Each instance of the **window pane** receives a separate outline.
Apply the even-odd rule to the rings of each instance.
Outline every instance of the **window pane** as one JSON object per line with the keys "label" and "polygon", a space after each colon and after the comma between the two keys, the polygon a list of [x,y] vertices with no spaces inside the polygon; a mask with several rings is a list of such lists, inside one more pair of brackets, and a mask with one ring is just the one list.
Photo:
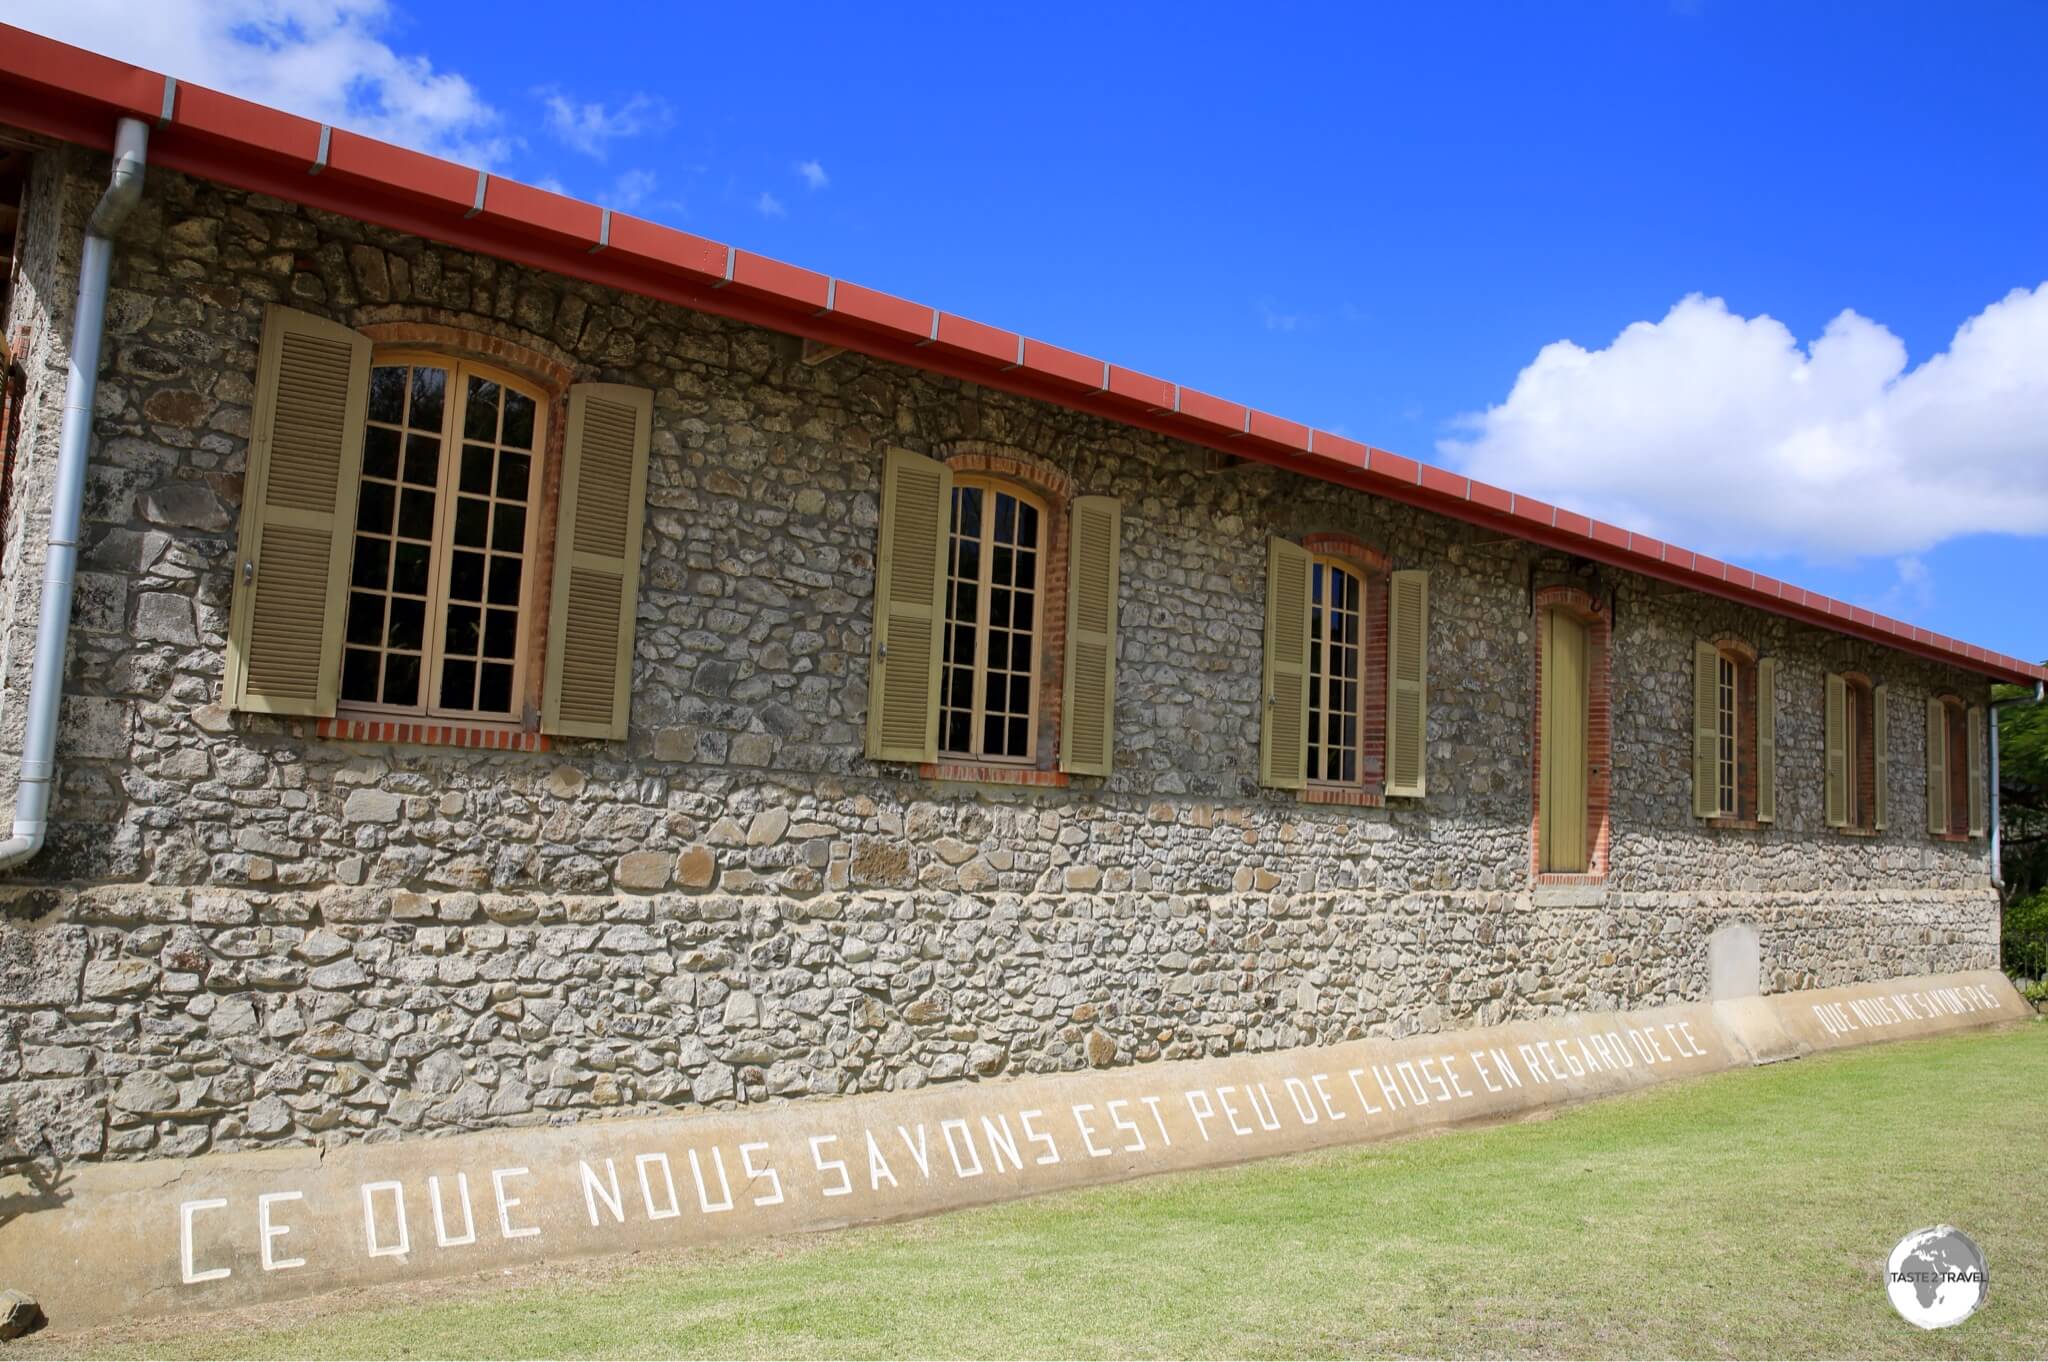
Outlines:
{"label": "window pane", "polygon": [[1022,717],[1009,719],[1009,734],[1007,751],[1003,754],[1013,757],[1024,757],[1028,755],[1027,744],[1027,734],[1028,720]]}
{"label": "window pane", "polygon": [[424,647],[424,630],[426,603],[422,600],[398,598],[391,601],[387,645],[396,649],[418,650]]}
{"label": "window pane", "polygon": [[480,668],[477,709],[491,712],[504,712],[510,710],[511,702],[513,668],[508,664],[486,664]]}
{"label": "window pane", "polygon": [[961,707],[949,714],[941,745],[949,752],[962,753],[970,751],[970,735],[971,715],[967,709]]}
{"label": "window pane", "polygon": [[475,606],[451,605],[447,613],[447,627],[444,642],[444,651],[450,655],[473,656],[477,655],[481,634],[481,611]]}
{"label": "window pane", "polygon": [[380,655],[374,651],[351,648],[345,651],[342,672],[340,691],[342,700],[371,703],[376,702]]}
{"label": "window pane", "polygon": [[981,534],[982,489],[969,487],[956,489],[955,504],[955,533],[968,540],[978,540]]}
{"label": "window pane", "polygon": [[416,486],[433,487],[438,481],[440,441],[438,437],[414,432],[407,436],[404,481]]}
{"label": "window pane", "polygon": [[469,552],[456,552],[451,560],[449,591],[450,599],[462,601],[476,601],[481,599],[484,574],[484,554]]}
{"label": "window pane", "polygon": [[359,531],[377,534],[391,533],[396,490],[389,484],[366,481],[360,487],[357,514],[357,527]]}
{"label": "window pane", "polygon": [[527,450],[532,449],[535,406],[533,399],[522,393],[507,390],[504,401],[503,443],[506,447]]}
{"label": "window pane", "polygon": [[463,449],[459,486],[461,491],[481,495],[488,495],[492,488],[493,462],[493,452],[489,446],[466,444]]}
{"label": "window pane", "polygon": [[496,492],[499,497],[524,502],[528,499],[531,461],[528,455],[506,452],[499,455]]}
{"label": "window pane", "polygon": [[480,548],[486,546],[489,502],[466,496],[457,499],[453,541],[456,545]]}
{"label": "window pane", "polygon": [[372,369],[369,388],[368,419],[396,424],[403,420],[407,367],[400,366],[377,366]]}
{"label": "window pane", "polygon": [[1023,715],[1028,714],[1030,709],[1030,679],[1027,675],[1013,674],[1010,679],[1009,698],[1009,710],[1012,714]]}
{"label": "window pane", "polygon": [[379,594],[351,592],[347,616],[346,634],[348,642],[373,646],[379,643],[383,633],[385,597]]}
{"label": "window pane", "polygon": [[1003,544],[1013,544],[1016,539],[1016,523],[1018,502],[1014,497],[998,493],[995,499],[995,517],[994,534],[996,542]]}
{"label": "window pane", "polygon": [[363,472],[365,476],[395,480],[398,475],[398,455],[400,436],[397,430],[371,426],[366,429],[365,438]]}
{"label": "window pane", "polygon": [[386,586],[389,563],[390,546],[388,541],[359,536],[355,545],[351,579],[351,585],[379,591]]}
{"label": "window pane", "polygon": [[444,708],[469,710],[474,707],[476,665],[473,661],[450,659],[443,663],[441,685],[437,704]]}
{"label": "window pane", "polygon": [[989,598],[990,612],[989,622],[992,627],[1000,629],[1008,627],[1010,622],[1010,591],[1001,587],[995,587],[991,589]]}
{"label": "window pane", "polygon": [[499,387],[495,382],[473,376],[469,381],[469,396],[465,414],[463,433],[465,438],[494,443],[498,433]]}
{"label": "window pane", "polygon": [[1008,546],[998,543],[992,550],[992,567],[990,581],[998,585],[1009,585],[1014,581],[1013,568],[1014,550]]}
{"label": "window pane", "polygon": [[407,425],[416,430],[429,430],[437,432],[442,428],[447,371],[434,367],[421,366],[414,369],[412,377],[412,401],[407,416]]}
{"label": "window pane", "polygon": [[1005,737],[1006,733],[1005,720],[1000,715],[989,714],[984,717],[984,754],[991,756],[999,756],[1006,755]]}
{"label": "window pane", "polygon": [[1015,583],[1018,587],[1028,589],[1036,586],[1036,575],[1035,571],[1036,553],[1020,550],[1016,553],[1015,572]]}
{"label": "window pane", "polygon": [[981,554],[978,542],[962,539],[960,543],[956,572],[960,578],[970,581],[978,580],[980,575]]}
{"label": "window pane", "polygon": [[393,578],[392,585],[394,591],[424,596],[428,590],[431,549],[423,544],[399,543],[394,550]]}
{"label": "window pane", "polygon": [[520,598],[523,562],[520,558],[500,555],[491,559],[489,570],[489,602],[498,605],[518,605]]}
{"label": "window pane", "polygon": [[515,657],[518,619],[516,612],[508,610],[493,610],[488,613],[485,630],[483,651],[486,656],[501,658],[511,658]]}
{"label": "window pane", "polygon": [[383,702],[392,705],[412,706],[419,702],[420,658],[417,654],[387,654],[385,673]]}
{"label": "window pane", "polygon": [[500,552],[523,553],[526,519],[525,507],[513,504],[499,504],[494,507],[491,547]]}
{"label": "window pane", "polygon": [[1037,508],[1027,503],[1020,502],[1018,514],[1018,542],[1024,545],[1037,546],[1039,533],[1039,513]]}
{"label": "window pane", "polygon": [[434,530],[435,495],[430,491],[409,486],[403,491],[399,506],[398,534],[408,539],[431,540]]}

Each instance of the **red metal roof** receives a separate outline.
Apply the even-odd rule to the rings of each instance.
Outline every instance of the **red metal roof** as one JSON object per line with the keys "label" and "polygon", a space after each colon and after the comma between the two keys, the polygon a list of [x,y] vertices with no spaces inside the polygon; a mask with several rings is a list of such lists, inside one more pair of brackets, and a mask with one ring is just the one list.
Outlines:
{"label": "red metal roof", "polygon": [[183,82],[0,24],[0,122],[109,150],[117,117],[134,116],[152,123],[151,163],[487,254],[1073,408],[1482,525],[1513,536],[2001,679],[2029,684],[2048,678],[2047,667],[1988,650],[1411,459],[1006,330],[580,201]]}

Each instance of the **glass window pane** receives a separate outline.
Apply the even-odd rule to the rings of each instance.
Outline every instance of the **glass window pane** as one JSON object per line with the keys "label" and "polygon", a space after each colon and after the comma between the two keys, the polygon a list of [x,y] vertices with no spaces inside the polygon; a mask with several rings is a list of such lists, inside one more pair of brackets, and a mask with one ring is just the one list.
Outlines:
{"label": "glass window pane", "polygon": [[489,570],[489,600],[491,604],[513,606],[519,604],[523,562],[519,557],[496,556],[491,559]]}
{"label": "glass window pane", "polygon": [[345,651],[341,682],[341,697],[346,700],[368,703],[376,703],[380,656],[376,651],[351,648]]}
{"label": "glass window pane", "polygon": [[498,409],[500,390],[496,382],[472,376],[469,381],[469,395],[466,408],[463,433],[466,438],[495,443],[498,431]]}
{"label": "glass window pane", "polygon": [[983,731],[984,752],[991,756],[1005,755],[1005,738],[1006,728],[1004,718],[998,714],[988,714],[984,716]]}
{"label": "glass window pane", "polygon": [[978,540],[981,534],[982,489],[974,487],[956,488],[955,503],[955,533],[968,540]]}
{"label": "glass window pane", "polygon": [[991,573],[990,582],[1000,585],[1010,585],[1013,580],[1013,566],[1014,550],[1006,545],[998,544],[992,551]]}
{"label": "glass window pane", "polygon": [[378,534],[390,534],[395,502],[395,489],[389,484],[365,481],[360,485],[357,515],[357,527],[359,531]]}
{"label": "glass window pane", "polygon": [[451,605],[447,612],[447,626],[444,642],[445,652],[450,655],[476,656],[481,637],[481,611],[475,606]]}
{"label": "glass window pane", "polygon": [[390,541],[358,535],[355,545],[351,577],[351,585],[372,590],[381,590],[386,586],[389,563]]}
{"label": "glass window pane", "polygon": [[1028,721],[1021,716],[1008,721],[1008,743],[1004,756],[1021,757],[1028,755],[1026,746]]}
{"label": "glass window pane", "polygon": [[404,481],[419,487],[433,487],[437,484],[440,441],[437,436],[412,433],[407,436]]}
{"label": "glass window pane", "polygon": [[1021,545],[1037,546],[1039,531],[1039,513],[1036,507],[1020,501],[1018,513],[1018,540]]}
{"label": "glass window pane", "polygon": [[444,661],[438,703],[443,708],[467,710],[473,708],[476,674],[476,663],[466,660],[451,659]]}
{"label": "glass window pane", "polygon": [[535,413],[535,401],[525,394],[508,390],[505,395],[502,442],[506,447],[530,450],[533,446],[533,433]]}
{"label": "glass window pane", "polygon": [[989,601],[990,609],[990,625],[994,628],[1008,628],[1010,619],[1010,591],[1001,587],[991,588]]}
{"label": "glass window pane", "polygon": [[418,654],[386,654],[383,701],[387,704],[409,706],[419,703],[419,689],[421,660]]}
{"label": "glass window pane", "polygon": [[394,649],[419,650],[423,647],[426,603],[422,600],[395,597],[390,603],[387,644]]}
{"label": "glass window pane", "polygon": [[455,544],[467,547],[485,547],[487,538],[488,502],[464,496],[457,499],[453,540]]}
{"label": "glass window pane", "polygon": [[971,715],[964,707],[950,712],[943,741],[945,749],[952,752],[961,753],[970,751]]}
{"label": "glass window pane", "polygon": [[1016,555],[1015,568],[1015,583],[1018,587],[1028,589],[1036,586],[1035,571],[1036,554],[1026,550],[1019,550]]}
{"label": "glass window pane", "polygon": [[397,533],[406,538],[420,540],[431,540],[434,530],[435,493],[421,488],[406,487],[401,495]]}
{"label": "glass window pane", "polygon": [[483,651],[486,656],[501,658],[513,658],[516,654],[516,647],[518,616],[514,610],[493,610],[488,613],[485,630]]}
{"label": "glass window pane", "polygon": [[994,537],[998,544],[1013,544],[1016,540],[1017,501],[1014,497],[998,493],[995,498],[995,516]]}
{"label": "glass window pane", "polygon": [[465,601],[481,600],[485,569],[484,554],[468,552],[455,552],[450,565],[449,595],[452,600]]}
{"label": "glass window pane", "polygon": [[1030,707],[1030,677],[1022,674],[1013,674],[1010,679],[1009,696],[1009,711],[1014,714],[1028,714]]}
{"label": "glass window pane", "polygon": [[424,596],[428,590],[431,550],[426,544],[401,543],[395,547],[392,588],[398,592]]}
{"label": "glass window pane", "polygon": [[406,422],[412,429],[437,431],[441,429],[444,409],[443,404],[447,371],[436,367],[422,366],[414,369],[412,377],[412,399]]}
{"label": "glass window pane", "polygon": [[396,479],[398,475],[398,455],[400,436],[398,431],[370,425],[365,432],[363,474],[368,477]]}
{"label": "glass window pane", "polygon": [[531,460],[527,455],[510,452],[500,454],[498,463],[496,493],[500,498],[525,502],[529,497]]}
{"label": "glass window pane", "polygon": [[976,541],[962,539],[959,544],[959,557],[956,572],[961,579],[972,582],[978,580],[980,571],[980,545]]}
{"label": "glass window pane", "polygon": [[1029,630],[1033,623],[1034,596],[1027,593],[1017,593],[1012,599],[1011,626],[1019,630]]}
{"label": "glass window pane", "polygon": [[368,418],[373,421],[381,421],[396,424],[402,421],[404,416],[404,399],[407,380],[407,366],[377,366],[372,369],[369,388]]}
{"label": "glass window pane", "polygon": [[494,459],[491,447],[467,443],[463,448],[459,482],[460,490],[481,495],[488,495],[491,491]]}
{"label": "glass window pane", "polygon": [[508,664],[488,663],[480,667],[477,709],[491,712],[506,712],[511,708],[513,668]]}
{"label": "glass window pane", "polygon": [[493,509],[493,521],[491,547],[498,552],[523,553],[526,519],[525,507],[513,504],[498,504]]}
{"label": "glass window pane", "polygon": [[379,594],[352,591],[349,601],[346,629],[347,642],[374,646],[380,642],[383,633],[385,597]]}

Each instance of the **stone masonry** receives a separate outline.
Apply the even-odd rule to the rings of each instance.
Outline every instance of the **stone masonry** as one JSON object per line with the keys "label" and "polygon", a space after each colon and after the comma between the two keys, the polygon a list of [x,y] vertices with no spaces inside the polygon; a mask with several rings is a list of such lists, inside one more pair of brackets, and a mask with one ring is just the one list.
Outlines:
{"label": "stone masonry", "polygon": [[[795,339],[471,255],[156,169],[117,249],[51,845],[0,889],[0,1137],[66,1159],[177,1156],[266,1144],[373,1139],[1261,1050],[1706,997],[1709,934],[1737,918],[1759,926],[1767,991],[1994,964],[1998,921],[1982,842],[1938,842],[1925,832],[1922,703],[1933,692],[1982,701],[1982,679],[1480,532],[1471,527],[1082,415],[849,355],[807,366]],[[657,393],[629,740],[515,753],[324,740],[313,723],[226,713],[220,703],[231,572],[262,310],[275,300],[361,326],[425,322],[524,346],[582,378],[638,384]],[[1043,788],[944,782],[862,756],[881,453],[892,443],[925,453],[1006,451],[1124,505],[1116,774]],[[1431,573],[1429,796],[1371,807],[1313,805],[1257,785],[1265,540],[1336,531]],[[36,160],[11,334],[30,336],[31,388],[0,575],[0,749],[19,750],[79,238],[105,159],[54,147]],[[1613,607],[1613,839],[1605,883],[1555,890],[1530,883],[1532,592],[1576,584]],[[1767,828],[1709,828],[1689,813],[1692,643],[1726,635],[1779,659],[1779,820]],[[1822,674],[1847,667],[1890,685],[1890,822],[1880,836],[1832,833],[1822,819]]]}

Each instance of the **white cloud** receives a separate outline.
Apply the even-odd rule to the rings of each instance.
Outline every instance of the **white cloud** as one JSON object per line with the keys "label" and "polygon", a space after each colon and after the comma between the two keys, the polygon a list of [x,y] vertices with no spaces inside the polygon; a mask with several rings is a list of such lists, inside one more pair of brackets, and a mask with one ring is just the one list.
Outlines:
{"label": "white cloud", "polygon": [[[1439,442],[1439,455],[1472,475],[1686,545],[1722,554],[1911,555],[1970,531],[2048,532],[2048,282],[2033,290],[2017,289],[1962,324],[1947,349],[1909,370],[1904,343],[1884,326],[1846,310],[1808,347],[1768,315],[1743,319],[1716,298],[1689,295],[1659,321],[1632,323],[1604,349],[1589,351],[1568,340],[1544,346],[1498,406],[1459,419],[1460,434]],[[1917,584],[1901,564],[1900,587]]]}
{"label": "white cloud", "polygon": [[1293,332],[1302,324],[1303,319],[1300,314],[1281,312],[1271,298],[1261,298],[1255,302],[1254,307],[1262,321],[1264,328],[1270,331]]}
{"label": "white cloud", "polygon": [[797,162],[793,167],[796,173],[803,179],[810,190],[815,191],[825,189],[830,183],[829,177],[819,161],[814,159]]}
{"label": "white cloud", "polygon": [[780,199],[771,192],[763,191],[758,198],[756,205],[757,209],[763,216],[775,218],[785,217],[787,213],[786,207]]}
{"label": "white cloud", "polygon": [[653,192],[657,185],[657,178],[653,171],[645,169],[636,169],[622,173],[614,183],[609,196],[610,205],[630,212],[639,207]]}
{"label": "white cloud", "polygon": [[542,90],[546,123],[551,133],[568,147],[602,161],[611,142],[667,127],[672,117],[665,102],[645,94],[637,94],[615,109],[608,109],[602,102],[576,102],[553,89]]}
{"label": "white cloud", "polygon": [[502,161],[517,143],[501,132],[501,117],[463,76],[435,69],[427,57],[398,51],[387,39],[394,15],[385,0],[150,0],[13,0],[5,15],[7,22],[179,78],[415,148],[487,165]]}
{"label": "white cloud", "polygon": [[1907,554],[1894,562],[1895,579],[1876,607],[1895,616],[1923,614],[1932,608],[1935,592],[1931,571],[1920,557]]}

